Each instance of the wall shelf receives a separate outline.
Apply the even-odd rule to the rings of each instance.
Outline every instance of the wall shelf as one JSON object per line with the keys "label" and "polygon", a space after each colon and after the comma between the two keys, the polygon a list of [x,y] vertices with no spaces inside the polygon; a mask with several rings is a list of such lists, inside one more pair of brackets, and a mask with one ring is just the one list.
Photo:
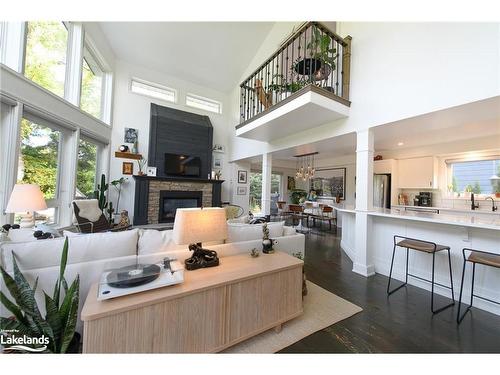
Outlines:
{"label": "wall shelf", "polygon": [[115,157],[117,158],[132,159],[138,160],[142,159],[142,154],[136,154],[128,152],[120,152],[116,151],[115,153]]}

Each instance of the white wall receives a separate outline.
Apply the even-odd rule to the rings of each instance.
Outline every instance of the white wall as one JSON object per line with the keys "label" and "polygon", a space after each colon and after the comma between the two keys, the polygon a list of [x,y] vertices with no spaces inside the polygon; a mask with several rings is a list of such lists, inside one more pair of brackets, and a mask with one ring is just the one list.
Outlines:
{"label": "white wall", "polygon": [[[148,155],[149,137],[150,107],[151,103],[209,116],[214,129],[213,144],[221,144],[228,147],[228,118],[229,108],[227,95],[177,78],[129,64],[118,60],[115,64],[115,79],[114,110],[111,148],[112,152],[109,177],[110,181],[122,177],[128,177],[129,181],[123,188],[119,210],[125,209],[129,211],[129,215],[133,217],[135,183],[132,177],[122,175],[122,163],[129,160],[115,158],[114,153],[123,142],[124,128],[128,127],[138,129],[138,150],[146,159]],[[173,88],[177,90],[178,98],[177,104],[170,103],[140,95],[135,94],[129,91],[131,77],[139,78]],[[185,96],[188,92],[217,100],[222,102],[223,114],[215,114],[184,106]],[[231,170],[228,163],[228,156],[227,151],[223,156],[222,178],[229,181],[224,182],[222,186],[222,201],[229,201],[229,188],[231,176]],[[111,188],[111,200],[116,203],[116,193]],[[138,171],[137,163],[134,163],[134,174]]]}
{"label": "white wall", "polygon": [[[351,105],[349,117],[275,141],[269,144],[233,137],[232,159],[239,159],[312,142],[450,107],[495,96],[500,94],[500,24],[486,23],[385,23],[343,22],[338,24],[337,33],[342,36],[352,35],[352,42],[350,95]],[[290,25],[277,24],[272,30],[267,40],[278,41],[291,29]],[[238,122],[239,104],[239,89],[235,88],[231,95],[233,110],[231,132]],[[264,44],[254,60],[262,62],[269,56],[269,45]],[[241,81],[250,73],[251,69],[247,69]]]}

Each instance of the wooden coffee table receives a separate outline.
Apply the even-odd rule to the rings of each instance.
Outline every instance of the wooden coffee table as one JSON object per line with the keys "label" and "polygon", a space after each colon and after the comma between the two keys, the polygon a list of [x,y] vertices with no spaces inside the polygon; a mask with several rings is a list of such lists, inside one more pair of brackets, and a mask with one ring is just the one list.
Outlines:
{"label": "wooden coffee table", "polygon": [[261,254],[257,259],[245,254],[221,258],[221,266],[193,271],[185,271],[185,283],[104,301],[97,301],[97,283],[91,287],[81,314],[84,324],[83,353],[198,353],[219,351],[272,328],[280,329],[281,324],[302,314],[302,261],[282,252],[271,254]]}

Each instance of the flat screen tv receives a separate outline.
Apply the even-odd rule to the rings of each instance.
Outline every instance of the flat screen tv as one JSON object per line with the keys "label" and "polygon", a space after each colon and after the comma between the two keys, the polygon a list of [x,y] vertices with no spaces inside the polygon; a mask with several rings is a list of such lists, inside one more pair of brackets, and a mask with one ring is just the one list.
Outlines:
{"label": "flat screen tv", "polygon": [[177,176],[200,177],[201,173],[201,158],[194,156],[177,154],[165,153],[165,175]]}

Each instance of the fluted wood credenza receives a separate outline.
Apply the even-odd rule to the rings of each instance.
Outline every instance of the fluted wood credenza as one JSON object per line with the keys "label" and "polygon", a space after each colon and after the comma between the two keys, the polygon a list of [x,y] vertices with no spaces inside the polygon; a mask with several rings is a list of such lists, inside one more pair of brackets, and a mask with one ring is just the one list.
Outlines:
{"label": "fluted wood credenza", "polygon": [[221,258],[221,266],[193,271],[185,271],[185,283],[105,301],[97,301],[97,283],[91,287],[82,311],[82,318],[84,322],[83,353],[196,353],[217,352],[272,328],[280,328],[281,324],[302,314],[302,261],[281,251],[274,254],[262,254],[256,259],[247,254]]}

